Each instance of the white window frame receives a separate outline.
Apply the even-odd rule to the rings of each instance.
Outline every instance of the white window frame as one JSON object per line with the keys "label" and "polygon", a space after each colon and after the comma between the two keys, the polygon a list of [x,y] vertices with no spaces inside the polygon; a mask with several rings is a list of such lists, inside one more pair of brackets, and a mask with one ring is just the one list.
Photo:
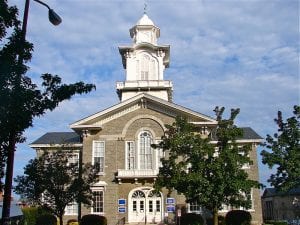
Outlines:
{"label": "white window frame", "polygon": [[[138,168],[144,170],[151,170],[155,169],[155,152],[151,146],[151,145],[154,142],[152,133],[150,131],[144,130],[145,131],[141,131],[138,136]],[[150,140],[150,144],[148,147],[148,143],[144,142],[142,144],[141,139],[142,141],[141,137],[144,133],[148,133],[146,134],[149,135]],[[145,148],[142,155],[142,147],[146,147]],[[151,168],[148,168],[149,166],[151,163]],[[148,160],[151,160],[150,164]],[[143,161],[144,165],[142,164],[142,160]],[[143,160],[142,157],[144,158],[144,162]],[[150,157],[148,156],[150,155]],[[150,151],[150,154],[149,153]]]}
{"label": "white window frame", "polygon": [[127,170],[135,170],[137,167],[137,154],[136,150],[135,143],[134,141],[126,141],[125,144],[126,154],[125,158],[126,162],[125,161],[126,169]]}
{"label": "white window frame", "polygon": [[[103,175],[105,171],[105,141],[93,141],[93,145],[92,149],[93,147],[92,156],[92,165],[95,165],[95,157],[99,157],[100,158],[99,169],[98,173],[99,175]],[[96,148],[98,143],[101,144],[103,144],[103,150],[102,152],[100,151],[100,156],[95,156],[96,154]],[[101,158],[103,158],[102,163],[101,165]],[[101,154],[102,153],[102,156]]]}
{"label": "white window frame", "polygon": [[149,80],[150,70],[150,64],[151,60],[149,55],[145,54],[142,55],[141,64],[141,70],[140,72],[141,80]]}
{"label": "white window frame", "polygon": [[[193,203],[188,203],[187,205],[188,213],[192,213],[199,214],[203,213],[202,207],[196,202],[191,202]],[[194,208],[198,208],[196,209],[194,209]],[[193,208],[192,210],[191,208],[192,208]]]}
{"label": "white window frame", "polygon": [[[253,212],[255,211],[254,206],[253,190],[252,188],[250,193],[251,197],[250,195],[251,204],[251,207],[248,209],[247,209],[243,207],[239,207],[236,209],[244,210],[249,212]],[[222,204],[222,210],[221,208],[220,212],[227,212],[235,208],[229,205]]]}
{"label": "white window frame", "polygon": [[[239,150],[239,154],[243,156],[245,155],[245,152],[243,150],[243,146],[238,145],[240,146],[238,146]],[[250,169],[250,163],[246,163],[242,165],[242,169]],[[248,156],[249,158],[249,155]]]}
{"label": "white window frame", "polygon": [[105,188],[103,187],[93,187],[91,188],[94,195],[94,192],[98,192],[102,193],[102,212],[95,212],[94,210],[94,206],[95,202],[93,201],[91,208],[91,214],[104,215],[104,192]]}
{"label": "white window frame", "polygon": [[70,203],[66,206],[64,215],[78,215],[78,206],[77,202],[73,202],[71,203]]}
{"label": "white window frame", "polygon": [[[78,168],[79,166],[79,150],[77,150],[73,152],[67,154],[68,156],[68,164],[75,163],[77,163]],[[75,161],[74,159],[75,157]]]}

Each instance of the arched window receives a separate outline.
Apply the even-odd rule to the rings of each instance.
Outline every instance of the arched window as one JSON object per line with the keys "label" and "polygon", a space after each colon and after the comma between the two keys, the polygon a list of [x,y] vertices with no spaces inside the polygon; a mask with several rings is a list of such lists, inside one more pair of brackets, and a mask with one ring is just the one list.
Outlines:
{"label": "arched window", "polygon": [[153,150],[151,146],[152,142],[152,137],[150,133],[146,131],[143,131],[139,136],[139,153],[140,165],[140,169],[153,169]]}
{"label": "arched window", "polygon": [[146,54],[143,54],[140,59],[136,61],[136,70],[138,75],[139,73],[138,79],[141,80],[156,80],[158,79],[157,75],[156,66],[156,60],[152,57]]}
{"label": "arched window", "polygon": [[149,72],[150,57],[147,55],[143,55],[142,59],[141,72],[141,80],[149,80],[149,76],[150,70]]}

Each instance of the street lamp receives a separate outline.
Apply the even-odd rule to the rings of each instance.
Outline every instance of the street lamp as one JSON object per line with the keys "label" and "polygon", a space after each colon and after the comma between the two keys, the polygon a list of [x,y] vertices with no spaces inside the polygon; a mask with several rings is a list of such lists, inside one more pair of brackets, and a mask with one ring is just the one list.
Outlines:
{"label": "street lamp", "polygon": [[[5,180],[4,195],[3,199],[2,220],[1,224],[4,225],[9,225],[10,212],[11,202],[12,182],[13,176],[14,154],[16,142],[16,137],[12,134],[9,139],[9,143],[7,159],[6,171]],[[22,29],[22,44],[24,45],[26,35],[27,27],[28,15],[30,0],[26,0],[25,5],[23,20]],[[43,5],[48,8],[49,20],[53,25],[57,25],[61,23],[61,19],[48,5],[43,2],[39,0],[33,0]],[[18,58],[18,61],[21,65],[23,62],[23,56],[21,53]]]}

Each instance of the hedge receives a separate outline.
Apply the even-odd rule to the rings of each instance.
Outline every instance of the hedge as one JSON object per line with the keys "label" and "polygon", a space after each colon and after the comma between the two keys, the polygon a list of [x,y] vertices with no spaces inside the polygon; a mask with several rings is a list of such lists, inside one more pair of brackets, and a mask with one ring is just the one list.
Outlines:
{"label": "hedge", "polygon": [[183,225],[203,225],[204,223],[204,221],[201,215],[193,213],[185,213],[187,214],[183,214],[180,218],[180,224]]}
{"label": "hedge", "polygon": [[250,225],[251,223],[252,218],[251,214],[247,211],[241,210],[232,210],[227,213],[225,219],[226,225]]}
{"label": "hedge", "polygon": [[106,217],[98,215],[88,214],[89,215],[85,215],[81,218],[80,225],[107,225],[107,221]]}

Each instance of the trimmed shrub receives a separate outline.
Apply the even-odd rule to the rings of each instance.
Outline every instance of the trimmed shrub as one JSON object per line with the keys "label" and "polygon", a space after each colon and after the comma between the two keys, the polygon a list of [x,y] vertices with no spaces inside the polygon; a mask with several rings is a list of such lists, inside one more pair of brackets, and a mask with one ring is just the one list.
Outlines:
{"label": "trimmed shrub", "polygon": [[80,225],[107,225],[107,221],[106,217],[98,215],[88,214],[89,215],[85,215],[81,218]]}
{"label": "trimmed shrub", "polygon": [[250,225],[251,223],[252,217],[250,213],[246,211],[242,210],[232,210],[227,213],[225,219],[226,225]]}
{"label": "trimmed shrub", "polygon": [[57,220],[55,216],[50,214],[46,214],[38,216],[36,221],[36,225],[57,225]]}
{"label": "trimmed shrub", "polygon": [[67,221],[67,225],[78,225],[79,224],[77,220],[75,219],[71,219]]}
{"label": "trimmed shrub", "polygon": [[203,225],[204,223],[204,221],[201,215],[193,213],[185,213],[187,214],[183,214],[180,218],[180,224],[183,225]]}

